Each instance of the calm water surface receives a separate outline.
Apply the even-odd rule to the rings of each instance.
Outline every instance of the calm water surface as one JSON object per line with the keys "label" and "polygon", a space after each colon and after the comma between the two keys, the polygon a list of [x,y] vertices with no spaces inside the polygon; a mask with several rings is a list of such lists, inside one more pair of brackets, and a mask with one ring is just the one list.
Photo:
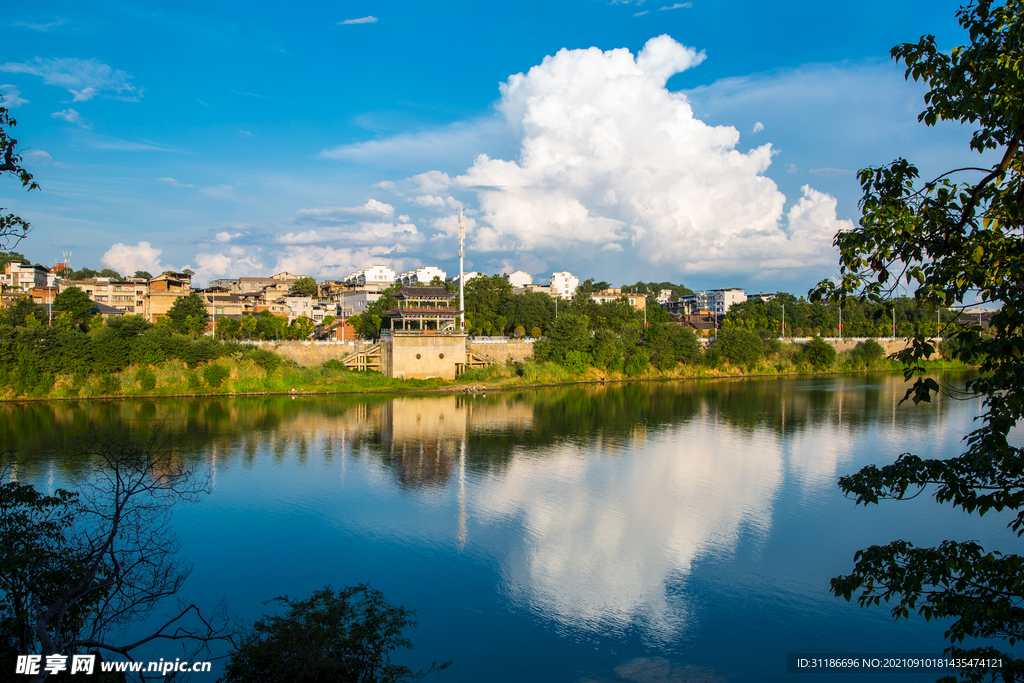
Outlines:
{"label": "calm water surface", "polygon": [[[471,396],[389,397],[319,397],[29,405],[0,407],[0,440],[24,458],[17,476],[45,487],[72,485],[81,467],[60,454],[65,442],[84,429],[142,429],[158,424],[212,475],[213,491],[203,502],[179,508],[174,517],[183,555],[195,565],[186,590],[191,601],[211,605],[224,596],[233,610],[250,621],[265,611],[262,601],[283,594],[298,598],[321,586],[370,582],[396,603],[418,609],[417,650],[401,658],[412,666],[452,659],[452,667],[429,681],[649,682],[866,680],[862,676],[786,674],[787,652],[941,652],[943,624],[893,620],[885,609],[862,609],[828,595],[829,578],[850,571],[855,550],[901,537],[923,546],[947,538],[978,539],[989,546],[1019,553],[1021,543],[1005,529],[1006,517],[971,518],[925,499],[856,509],[835,487],[836,478],[869,463],[884,464],[906,450],[937,458],[956,454],[981,405],[944,397],[927,406],[897,405],[905,389],[901,376],[695,382],[551,389]],[[934,680],[936,675],[900,676],[900,680]]]}

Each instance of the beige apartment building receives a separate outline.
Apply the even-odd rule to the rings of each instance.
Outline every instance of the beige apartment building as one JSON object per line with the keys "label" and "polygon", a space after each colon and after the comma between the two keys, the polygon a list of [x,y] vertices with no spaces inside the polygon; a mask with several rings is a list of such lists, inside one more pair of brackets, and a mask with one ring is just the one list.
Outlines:
{"label": "beige apartment building", "polygon": [[97,277],[80,280],[60,280],[57,286],[60,292],[76,287],[84,291],[89,298],[95,302],[123,311],[127,315],[140,315],[149,318],[149,294],[150,286],[148,281],[142,278],[130,278],[120,281],[105,277]]}
{"label": "beige apartment building", "polygon": [[639,311],[643,311],[646,306],[646,296],[642,294],[623,294],[620,288],[612,288],[598,291],[589,294],[589,297],[597,303],[605,303],[625,298],[632,307]]}
{"label": "beige apartment building", "polygon": [[191,293],[191,279],[189,275],[181,273],[163,274],[149,281],[149,309],[146,315],[150,322],[155,322],[160,318],[165,317],[176,300]]}

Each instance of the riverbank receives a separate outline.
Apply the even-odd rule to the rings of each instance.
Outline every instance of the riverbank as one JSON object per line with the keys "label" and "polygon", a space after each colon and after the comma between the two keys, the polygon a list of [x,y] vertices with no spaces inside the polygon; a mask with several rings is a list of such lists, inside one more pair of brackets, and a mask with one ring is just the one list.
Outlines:
{"label": "riverbank", "polygon": [[[372,371],[352,371],[333,360],[313,368],[287,364],[268,370],[253,361],[227,358],[192,368],[182,361],[171,360],[156,366],[130,366],[120,373],[97,374],[87,377],[75,374],[58,374],[49,389],[17,395],[10,387],[0,397],[0,402],[100,399],[332,394],[414,394],[459,393],[476,389],[500,390],[571,385],[647,381],[803,376],[873,372],[899,372],[904,366],[889,359],[866,361],[846,358],[843,353],[831,367],[819,368],[792,362],[763,362],[746,369],[725,364],[715,367],[698,364],[680,364],[662,371],[652,367],[634,376],[591,367],[576,374],[556,363],[528,361],[470,369],[455,380],[429,379],[394,379]],[[962,363],[936,360],[923,363],[928,370],[968,369]]]}

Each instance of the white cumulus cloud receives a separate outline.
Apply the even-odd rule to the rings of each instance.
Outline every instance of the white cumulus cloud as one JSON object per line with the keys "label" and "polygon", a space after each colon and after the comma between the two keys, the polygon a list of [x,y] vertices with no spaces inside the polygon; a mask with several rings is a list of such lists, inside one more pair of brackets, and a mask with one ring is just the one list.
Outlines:
{"label": "white cumulus cloud", "polygon": [[[410,177],[423,194],[412,201],[440,208],[441,191],[451,188],[475,193],[479,206],[478,227],[472,231],[471,247],[478,251],[578,253],[615,252],[615,246],[632,245],[633,256],[677,271],[758,274],[775,273],[779,263],[793,263],[800,267],[832,258],[829,244],[836,225],[835,200],[808,188],[786,219],[786,198],[765,174],[774,153],[769,143],[741,153],[737,148],[741,134],[731,126],[710,126],[696,117],[685,95],[668,91],[665,86],[670,76],[700,64],[705,56],[665,35],[650,40],[635,57],[627,50],[561,50],[524,74],[512,75],[502,87],[497,109],[509,129],[520,132],[519,154],[514,161],[480,155],[465,173],[453,178],[437,170]],[[811,245],[799,242],[812,235]]]}
{"label": "white cumulus cloud", "polygon": [[258,248],[233,246],[222,252],[206,251],[198,254],[195,258],[193,281],[200,284],[207,284],[210,280],[223,277],[258,276],[270,275],[267,268],[260,257]]}
{"label": "white cumulus cloud", "polygon": [[127,245],[123,243],[114,243],[101,258],[100,263],[105,267],[111,268],[121,273],[130,275],[139,270],[147,271],[155,275],[167,270],[173,270],[171,266],[160,263],[161,250],[152,246],[150,242],[141,241],[134,245]]}

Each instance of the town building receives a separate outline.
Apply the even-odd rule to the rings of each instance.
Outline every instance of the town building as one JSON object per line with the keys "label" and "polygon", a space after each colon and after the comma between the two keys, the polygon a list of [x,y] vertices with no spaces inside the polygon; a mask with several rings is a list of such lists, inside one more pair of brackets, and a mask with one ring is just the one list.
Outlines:
{"label": "town building", "polygon": [[317,339],[344,342],[350,342],[355,340],[357,336],[355,329],[347,320],[338,319],[327,325],[319,324],[315,327],[314,336]]}
{"label": "town building", "polygon": [[408,271],[398,276],[395,281],[407,286],[412,285],[429,285],[435,277],[439,278],[442,283],[446,278],[446,272],[434,266],[428,266]]}
{"label": "town building", "polygon": [[396,280],[396,274],[394,270],[385,265],[374,265],[354,272],[348,275],[344,280],[345,284],[352,286],[380,285],[385,286],[393,284]]}
{"label": "town building", "polygon": [[60,292],[76,287],[82,290],[92,301],[118,310],[127,315],[140,315],[149,318],[150,287],[149,282],[143,278],[127,278],[118,280],[107,277],[95,277],[78,280],[60,280],[57,287]]}
{"label": "town building", "polygon": [[591,293],[588,296],[597,303],[604,303],[624,299],[635,309],[642,312],[646,306],[646,296],[642,294],[631,293],[623,294],[620,287],[611,289],[606,289]]}
{"label": "town building", "polygon": [[177,299],[187,296],[192,292],[191,285],[191,276],[184,273],[164,273],[149,281],[149,306],[146,316],[150,321],[155,323],[159,319],[165,317]]}
{"label": "town building", "polygon": [[720,317],[725,315],[731,306],[746,301],[747,297],[743,289],[737,288],[724,288],[726,289],[708,290],[681,297],[678,302],[667,302],[664,306],[669,312],[689,315],[701,313],[711,313]]}
{"label": "town building", "polygon": [[[482,276],[479,272],[474,271],[470,271],[463,274],[461,281],[467,283],[472,279]],[[456,285],[454,286],[459,286],[460,282],[460,275],[455,275],[450,278],[446,281]]]}
{"label": "town building", "polygon": [[44,266],[36,264],[22,263],[12,261],[5,264],[4,272],[0,279],[0,284],[3,290],[14,289],[28,294],[33,289],[39,287],[45,287],[54,283],[48,281],[49,269]]}
{"label": "town building", "polygon": [[512,293],[516,295],[521,295],[530,292],[542,293],[551,296],[553,295],[551,287],[549,285],[529,284],[522,287],[513,288]]}
{"label": "town building", "polygon": [[552,274],[550,281],[551,295],[560,297],[566,299],[572,299],[579,285],[579,278],[574,276],[568,272],[557,272]]}
{"label": "town building", "polygon": [[524,271],[518,270],[510,274],[503,274],[504,279],[510,283],[513,288],[525,287],[527,285],[532,284],[533,280],[532,276]]}
{"label": "town building", "polygon": [[333,299],[338,305],[340,309],[346,317],[363,313],[367,310],[368,305],[378,300],[381,295],[381,291],[375,287],[368,286],[363,288],[340,292]]}
{"label": "town building", "polygon": [[448,292],[446,288],[426,286],[414,287],[403,286],[394,295],[398,302],[398,307],[384,312],[385,316],[392,320],[392,330],[408,330],[412,323],[412,330],[425,331],[451,331],[456,329],[456,319],[462,311],[455,308],[453,300],[456,294]]}
{"label": "town building", "polygon": [[206,301],[207,312],[213,322],[223,317],[232,317],[237,318],[253,308],[251,299],[238,294],[225,292],[219,287],[215,289],[212,286],[204,291],[196,292]]}
{"label": "town building", "polygon": [[279,282],[270,277],[239,277],[237,283],[237,293],[244,294],[263,291],[268,287],[274,287]]}

